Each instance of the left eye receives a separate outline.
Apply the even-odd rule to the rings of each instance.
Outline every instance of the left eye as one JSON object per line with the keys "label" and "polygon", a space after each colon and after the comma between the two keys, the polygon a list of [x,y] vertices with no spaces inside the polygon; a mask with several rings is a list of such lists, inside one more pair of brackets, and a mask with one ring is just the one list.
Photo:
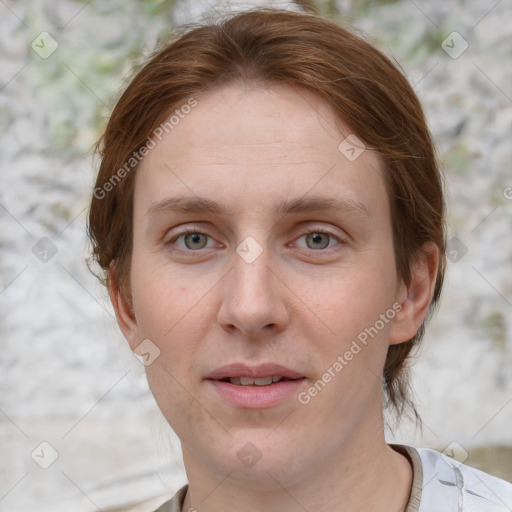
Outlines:
{"label": "left eye", "polygon": [[328,232],[320,230],[313,230],[305,234],[300,237],[301,238],[305,237],[307,248],[315,250],[320,250],[332,247],[333,246],[329,246],[330,242],[334,240],[340,242],[342,241],[339,238],[332,234]]}

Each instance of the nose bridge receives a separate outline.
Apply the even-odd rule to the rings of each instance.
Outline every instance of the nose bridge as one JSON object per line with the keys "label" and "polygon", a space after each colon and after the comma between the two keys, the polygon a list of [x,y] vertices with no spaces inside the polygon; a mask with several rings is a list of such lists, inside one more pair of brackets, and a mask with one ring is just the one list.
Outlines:
{"label": "nose bridge", "polygon": [[261,302],[271,300],[273,296],[273,287],[271,267],[272,263],[272,256],[266,243],[260,244],[254,237],[250,236],[244,239],[236,248],[236,256],[233,263],[234,267],[232,275],[231,292],[238,302],[242,304],[257,300]]}
{"label": "nose bridge", "polygon": [[226,283],[222,305],[219,314],[219,320],[222,325],[232,329],[234,325],[242,332],[255,334],[262,329],[270,325],[276,328],[282,327],[286,320],[287,314],[286,306],[281,295],[279,280],[274,276],[272,254],[266,242],[259,243],[255,237],[248,236],[237,246],[233,261],[233,269]]}

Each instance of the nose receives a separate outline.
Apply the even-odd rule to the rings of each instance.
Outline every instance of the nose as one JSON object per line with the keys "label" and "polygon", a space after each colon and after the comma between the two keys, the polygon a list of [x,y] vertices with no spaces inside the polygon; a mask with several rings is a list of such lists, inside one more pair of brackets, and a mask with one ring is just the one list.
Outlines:
{"label": "nose", "polygon": [[271,259],[267,250],[262,253],[255,261],[249,262],[245,261],[238,253],[234,255],[234,264],[232,270],[226,277],[222,291],[223,295],[221,306],[218,313],[218,322],[225,330],[242,334],[253,337],[264,335],[275,334],[284,330],[289,320],[289,313],[286,301],[286,287],[278,275],[278,271],[271,268]]}

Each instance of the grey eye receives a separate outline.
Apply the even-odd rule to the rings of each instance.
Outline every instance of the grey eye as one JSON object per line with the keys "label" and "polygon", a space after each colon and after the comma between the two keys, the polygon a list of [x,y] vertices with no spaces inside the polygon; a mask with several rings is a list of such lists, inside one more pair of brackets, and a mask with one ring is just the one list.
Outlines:
{"label": "grey eye", "polygon": [[188,233],[184,235],[184,239],[185,245],[188,249],[201,249],[205,247],[207,242],[208,237],[209,236],[201,233]]}
{"label": "grey eye", "polygon": [[[326,233],[317,232],[313,232],[306,235],[306,242],[309,248],[316,249],[322,249],[326,248],[329,244],[330,239],[330,235]],[[312,246],[309,245],[310,241]]]}

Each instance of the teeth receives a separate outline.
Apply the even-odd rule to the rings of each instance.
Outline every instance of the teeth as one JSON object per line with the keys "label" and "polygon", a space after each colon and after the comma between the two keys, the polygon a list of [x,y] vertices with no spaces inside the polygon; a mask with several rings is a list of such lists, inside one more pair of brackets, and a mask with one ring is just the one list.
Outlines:
{"label": "teeth", "polygon": [[266,386],[271,384],[277,382],[283,378],[279,376],[268,376],[270,377],[261,378],[239,377],[233,377],[229,379],[229,382],[235,385],[248,386]]}

